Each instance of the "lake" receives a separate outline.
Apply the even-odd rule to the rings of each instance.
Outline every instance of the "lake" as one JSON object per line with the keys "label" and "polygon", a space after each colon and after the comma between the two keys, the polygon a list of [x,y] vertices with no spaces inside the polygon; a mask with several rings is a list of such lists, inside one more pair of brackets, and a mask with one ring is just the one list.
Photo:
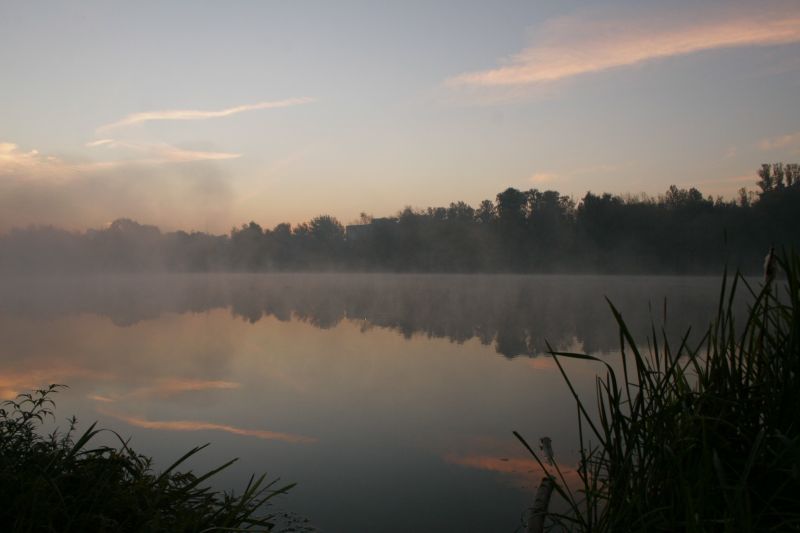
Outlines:
{"label": "lake", "polygon": [[[323,274],[162,275],[6,279],[0,284],[1,396],[5,398],[50,382],[70,385],[57,396],[59,425],[74,412],[84,428],[94,420],[130,439],[134,450],[156,457],[157,466],[166,466],[197,444],[212,443],[190,465],[205,470],[238,456],[240,460],[216,478],[215,487],[240,488],[251,473],[265,473],[299,485],[278,503],[279,507],[309,518],[312,525],[326,532],[409,531],[515,531],[542,475],[511,430],[517,430],[535,444],[542,435],[552,437],[558,461],[570,469],[576,463],[576,406],[546,347],[594,354],[617,362],[620,337],[604,297],[614,301],[643,345],[652,320],[665,325],[674,340],[689,326],[701,331],[712,317],[719,291],[718,278],[677,277]],[[565,364],[579,391],[592,399],[597,364],[577,360]]]}

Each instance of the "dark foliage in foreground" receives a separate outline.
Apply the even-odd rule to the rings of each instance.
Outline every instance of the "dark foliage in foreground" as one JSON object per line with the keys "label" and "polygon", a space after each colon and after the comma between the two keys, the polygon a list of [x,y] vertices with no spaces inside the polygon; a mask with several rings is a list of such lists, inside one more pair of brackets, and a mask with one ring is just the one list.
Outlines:
{"label": "dark foliage in foreground", "polygon": [[759,172],[758,193],[741,189],[735,201],[705,196],[697,189],[672,186],[662,195],[654,197],[586,193],[578,202],[554,190],[518,190],[511,187],[474,207],[459,201],[446,207],[406,208],[391,217],[377,218],[364,214],[360,223],[345,226],[327,214],[294,226],[284,222],[269,230],[252,221],[224,235],[180,231],[163,233],[157,228],[121,218],[102,230],[72,233],[48,227],[16,229],[0,237],[0,272],[74,271],[78,272],[170,270],[175,271],[264,271],[335,270],[425,272],[591,272],[707,273],[718,272],[726,261],[752,273],[768,246],[800,246],[800,164],[763,165]]}
{"label": "dark foliage in foreground", "polygon": [[568,384],[570,380],[558,359],[566,357],[598,362],[607,366],[607,373],[597,381],[597,410],[590,415],[588,403],[570,386],[578,405],[581,459],[577,473],[581,482],[568,484],[560,469],[542,465],[556,482],[556,490],[568,503],[567,513],[548,515],[556,530],[593,531],[800,531],[800,290],[800,257],[794,254],[779,262],[788,279],[772,286],[769,280],[760,291],[746,285],[753,302],[746,316],[735,316],[731,304],[734,294],[746,281],[735,275],[730,288],[723,282],[718,311],[702,342],[691,348],[684,337],[677,347],[653,329],[648,353],[642,353],[620,314],[611,306],[619,327],[624,372],[620,377],[606,362],[588,355],[552,352]]}
{"label": "dark foliage in foreground", "polygon": [[15,400],[2,403],[0,415],[0,530],[18,532],[104,532],[187,532],[241,530],[273,530],[273,516],[264,512],[268,500],[292,487],[275,488],[277,480],[266,484],[264,476],[252,478],[241,495],[213,491],[202,483],[235,461],[231,461],[203,475],[178,472],[177,467],[206,446],[195,447],[160,474],[153,472],[151,459],[136,453],[120,438],[120,447],[94,446],[92,441],[100,431],[92,425],[76,439],[74,417],[67,432],[43,436],[38,432],[46,418],[54,416],[51,396],[60,386],[53,385],[48,388],[21,395]]}

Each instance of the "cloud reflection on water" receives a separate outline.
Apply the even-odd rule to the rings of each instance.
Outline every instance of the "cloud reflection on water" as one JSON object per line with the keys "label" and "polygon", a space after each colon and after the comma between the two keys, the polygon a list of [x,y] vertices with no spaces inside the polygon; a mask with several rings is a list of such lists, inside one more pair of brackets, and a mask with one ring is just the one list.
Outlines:
{"label": "cloud reflection on water", "polygon": [[9,400],[15,398],[18,394],[51,384],[64,384],[77,379],[88,379],[100,381],[108,379],[111,373],[103,371],[93,370],[69,364],[56,364],[51,366],[33,368],[19,371],[4,369],[0,377],[0,400]]}
{"label": "cloud reflection on water", "polygon": [[151,420],[138,416],[125,415],[105,409],[99,408],[97,412],[124,422],[133,426],[148,429],[179,431],[203,431],[208,430],[225,432],[237,435],[251,436],[266,440],[275,440],[292,443],[311,443],[318,442],[316,438],[288,433],[277,432],[266,430],[242,428],[230,425],[210,422],[181,420],[161,421]]}

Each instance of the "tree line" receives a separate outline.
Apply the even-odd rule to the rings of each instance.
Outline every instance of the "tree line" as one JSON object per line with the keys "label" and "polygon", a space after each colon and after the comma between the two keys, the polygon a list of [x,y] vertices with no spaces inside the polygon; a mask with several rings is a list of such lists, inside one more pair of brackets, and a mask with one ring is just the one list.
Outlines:
{"label": "tree line", "polygon": [[460,200],[445,207],[406,208],[391,217],[377,218],[362,213],[360,222],[346,226],[327,214],[293,226],[284,222],[269,230],[252,221],[234,229],[227,235],[180,231],[168,232],[127,219],[116,220],[105,229],[74,233],[47,226],[13,229],[0,237],[0,270],[26,272],[58,270],[82,272],[167,270],[185,272],[224,271],[323,271],[334,270],[420,272],[716,273],[725,265],[757,273],[768,247],[799,247],[800,238],[800,164],[764,164],[758,171],[757,190],[741,189],[735,199],[705,197],[698,189],[673,186],[659,196],[586,193],[578,202],[554,190],[508,188],[474,207]]}

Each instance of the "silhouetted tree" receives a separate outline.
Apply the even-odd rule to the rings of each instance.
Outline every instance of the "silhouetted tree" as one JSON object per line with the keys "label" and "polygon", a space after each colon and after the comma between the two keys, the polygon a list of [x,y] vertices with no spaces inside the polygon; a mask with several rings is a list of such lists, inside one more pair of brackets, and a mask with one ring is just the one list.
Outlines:
{"label": "silhouetted tree", "polygon": [[231,262],[233,267],[237,269],[248,270],[261,270],[265,262],[263,231],[260,225],[251,221],[249,224],[243,225],[238,230],[235,228],[231,230]]}
{"label": "silhouetted tree", "polygon": [[518,190],[513,188],[509,188],[498,194],[496,198],[496,210],[498,218],[500,222],[510,226],[517,225],[526,217],[526,211],[527,199],[525,194]]}
{"label": "silhouetted tree", "polygon": [[490,223],[495,219],[496,215],[495,207],[491,200],[483,200],[480,204],[478,208],[475,213],[475,217],[476,221],[486,224]]}
{"label": "silhouetted tree", "polygon": [[325,214],[294,226],[284,222],[267,231],[254,221],[231,230],[229,236],[181,231],[162,233],[158,228],[119,218],[106,228],[77,233],[46,227],[13,229],[0,237],[0,268],[5,272],[37,272],[61,270],[74,272],[159,270],[190,271],[238,270],[245,271],[336,269],[411,271],[486,272],[717,272],[726,261],[730,267],[757,270],[768,246],[800,246],[800,164],[763,164],[757,171],[759,194],[740,188],[736,200],[706,197],[695,187],[683,188],[673,185],[660,197],[586,193],[578,204],[558,191],[533,189],[523,192],[511,187],[497,194],[495,203],[484,199],[476,209],[461,200],[446,207],[405,208],[394,217],[376,218],[362,213],[360,224],[349,226],[348,233],[334,217]]}

